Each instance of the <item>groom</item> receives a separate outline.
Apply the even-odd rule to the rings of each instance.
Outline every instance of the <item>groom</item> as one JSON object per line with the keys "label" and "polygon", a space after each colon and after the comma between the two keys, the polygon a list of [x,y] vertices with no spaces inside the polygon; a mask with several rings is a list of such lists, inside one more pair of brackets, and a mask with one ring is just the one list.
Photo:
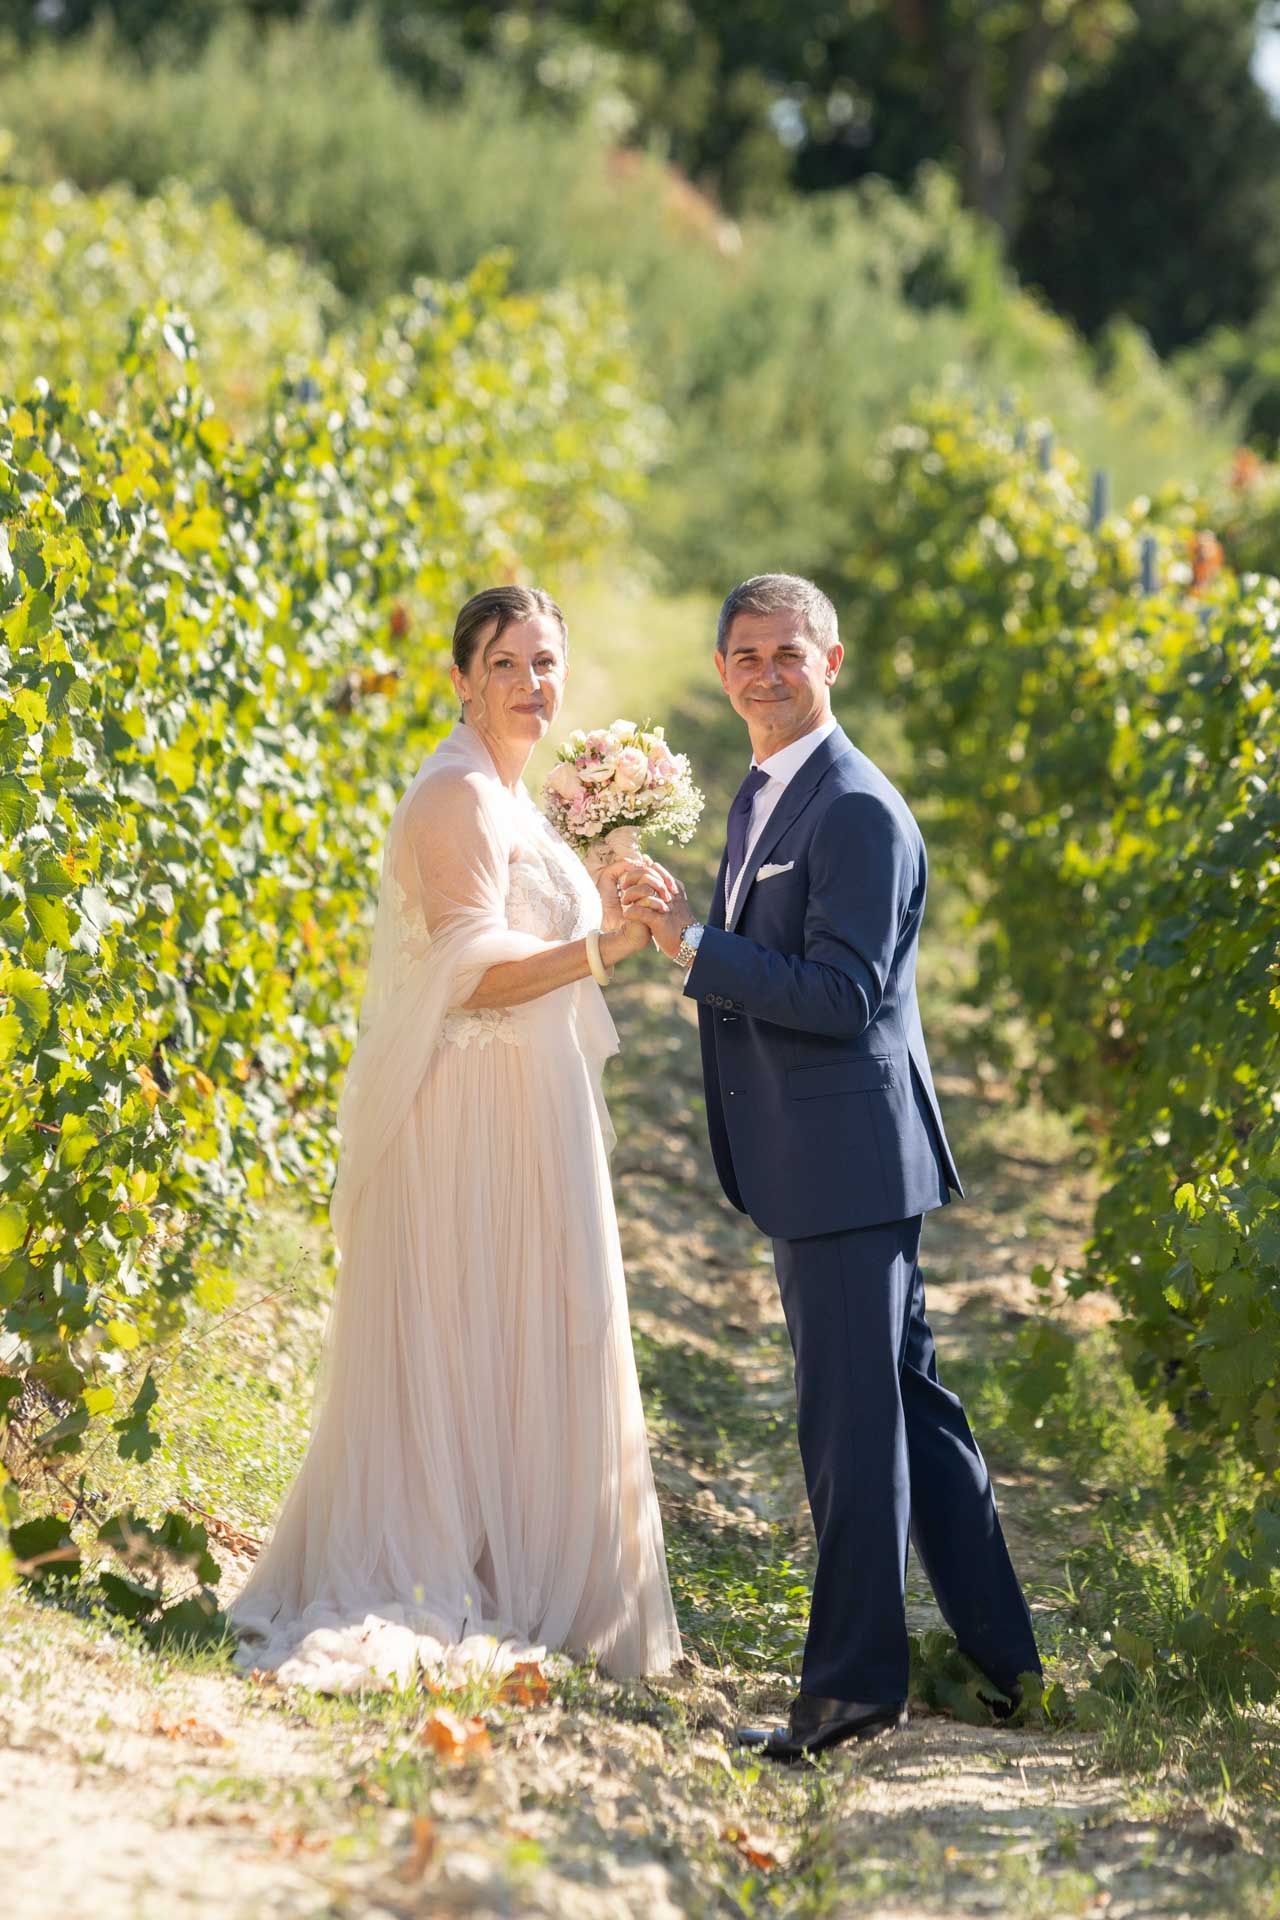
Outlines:
{"label": "groom", "polygon": [[646,921],[659,948],[686,970],[684,993],[697,1000],[711,1148],[725,1195],[770,1238],[795,1363],[798,1436],[818,1550],[800,1690],[783,1727],[736,1729],[737,1742],[784,1762],[905,1724],[908,1683],[905,1570],[909,1534],[957,1642],[1001,1692],[1016,1700],[1018,1675],[1041,1670],[1028,1609],[1006,1549],[985,1464],[957,1397],[940,1385],[918,1258],[923,1214],[962,1192],[937,1105],[915,992],[916,953],[927,888],[923,838],[903,797],[834,721],[830,693],[844,659],[833,604],[809,580],[778,574],[753,577],[729,594],[719,618],[715,660],[727,697],[749,732],[753,763],[733,802],[709,919],[699,924],[678,881],[665,907],[642,877],[623,888],[626,908]]}

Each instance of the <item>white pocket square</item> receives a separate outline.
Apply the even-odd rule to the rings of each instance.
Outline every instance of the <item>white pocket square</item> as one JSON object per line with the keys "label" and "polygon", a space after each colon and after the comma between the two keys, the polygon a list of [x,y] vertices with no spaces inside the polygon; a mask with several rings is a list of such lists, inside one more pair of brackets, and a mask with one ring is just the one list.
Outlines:
{"label": "white pocket square", "polygon": [[757,881],[762,880],[782,874],[792,870],[795,864],[794,860],[779,864],[762,864],[756,874]]}

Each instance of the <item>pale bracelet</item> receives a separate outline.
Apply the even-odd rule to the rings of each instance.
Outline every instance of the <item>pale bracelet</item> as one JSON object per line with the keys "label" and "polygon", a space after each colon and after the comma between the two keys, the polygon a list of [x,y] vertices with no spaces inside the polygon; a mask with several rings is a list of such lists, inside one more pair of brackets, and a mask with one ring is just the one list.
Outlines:
{"label": "pale bracelet", "polygon": [[593,929],[586,934],[586,950],[590,973],[601,986],[607,985],[612,977],[613,969],[605,966],[600,949],[600,933]]}

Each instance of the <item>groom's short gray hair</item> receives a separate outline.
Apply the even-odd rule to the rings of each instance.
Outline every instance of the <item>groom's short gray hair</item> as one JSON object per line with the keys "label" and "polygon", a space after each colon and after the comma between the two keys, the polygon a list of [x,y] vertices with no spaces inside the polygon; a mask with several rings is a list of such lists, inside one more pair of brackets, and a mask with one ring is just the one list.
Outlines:
{"label": "groom's short gray hair", "polygon": [[781,612],[792,612],[798,615],[808,638],[825,651],[838,641],[838,621],[834,604],[815,583],[804,577],[780,573],[770,573],[751,577],[734,588],[723,603],[718,620],[716,650],[724,655],[732,623],[739,614],[767,615]]}

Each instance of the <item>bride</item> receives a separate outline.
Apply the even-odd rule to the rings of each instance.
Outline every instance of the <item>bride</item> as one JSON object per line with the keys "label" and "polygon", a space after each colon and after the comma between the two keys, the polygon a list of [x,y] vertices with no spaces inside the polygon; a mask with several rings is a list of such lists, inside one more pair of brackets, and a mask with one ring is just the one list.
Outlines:
{"label": "bride", "polygon": [[[468,600],[456,619],[451,675],[463,716],[412,778],[390,821],[358,1036],[338,1105],[339,1161],[329,1209],[340,1265],[324,1341],[307,1451],[268,1542],[227,1614],[241,1641],[234,1662],[330,1692],[411,1680],[417,1663],[455,1677],[554,1649],[595,1657],[616,1677],[665,1672],[681,1654],[636,1373],[607,1157],[614,1139],[601,1089],[602,1064],[618,1042],[598,981],[649,942],[645,927],[621,916],[615,866],[595,882],[532,802],[522,772],[560,705],[568,666],[565,619],[545,592],[513,586],[489,589]],[[644,862],[657,894],[664,878]]]}

